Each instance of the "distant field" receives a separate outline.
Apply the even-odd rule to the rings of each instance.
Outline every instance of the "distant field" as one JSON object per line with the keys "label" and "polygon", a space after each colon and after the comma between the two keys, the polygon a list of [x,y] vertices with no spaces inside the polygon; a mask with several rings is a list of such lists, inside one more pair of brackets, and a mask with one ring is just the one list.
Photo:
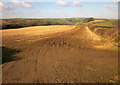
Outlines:
{"label": "distant field", "polygon": [[[87,18],[71,18],[57,19],[48,19],[50,18],[46,19],[23,19],[19,18],[21,19],[17,18],[19,19],[2,19],[2,25],[0,25],[0,28],[3,29],[9,29],[20,28],[25,27],[36,26],[40,26],[55,25],[90,25],[88,24],[95,26],[111,27],[115,27],[116,25],[117,20],[113,20],[101,19]],[[102,21],[100,22],[95,22],[97,21]]]}
{"label": "distant field", "polygon": [[93,26],[98,26],[109,27],[113,27],[117,24],[113,24],[116,22],[112,21],[102,21],[104,22],[93,23]]}
{"label": "distant field", "polygon": [[2,22],[2,26],[0,26],[2,29],[7,29],[20,28],[25,27],[36,26],[40,26],[55,25],[72,25],[77,22],[81,20],[73,19],[3,19]]}
{"label": "distant field", "polygon": [[39,26],[52,25],[67,25],[71,23],[67,22],[62,22],[65,20],[61,20],[57,21],[59,20],[44,19],[4,19],[2,20],[2,24],[1,28],[4,29],[8,29],[19,28],[33,26]]}

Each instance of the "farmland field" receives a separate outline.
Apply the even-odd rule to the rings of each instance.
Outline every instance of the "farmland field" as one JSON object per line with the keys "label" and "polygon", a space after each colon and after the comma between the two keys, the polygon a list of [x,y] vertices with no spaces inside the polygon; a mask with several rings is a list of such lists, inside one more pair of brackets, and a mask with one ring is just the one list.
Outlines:
{"label": "farmland field", "polygon": [[[106,26],[99,24],[103,22],[100,22],[96,23],[91,26],[85,24],[79,25],[77,21],[73,23],[70,19],[69,24],[65,25],[53,25],[39,26],[35,26],[27,27],[16,29],[12,29],[0,30],[2,33],[3,42],[2,46],[4,47],[3,50],[5,52],[9,52],[7,55],[11,55],[7,57],[14,57],[11,60],[3,62],[3,83],[80,83],[78,82],[85,83],[114,83],[118,82],[118,51],[117,49],[119,41],[117,33],[118,29],[113,26],[109,24],[110,28]],[[3,59],[6,59],[7,56],[3,54]],[[110,23],[112,22],[108,21],[104,23],[107,23],[112,24]],[[111,31],[114,34],[110,34]],[[111,49],[115,49],[116,50],[111,50]],[[97,27],[95,26],[93,25],[97,25]],[[9,53],[12,53],[12,55],[10,54]]]}
{"label": "farmland field", "polygon": [[119,11],[120,3],[116,0],[110,0],[112,1],[106,0],[102,1],[94,0],[87,1],[75,0],[52,0],[54,1],[48,0],[2,0],[0,3],[0,40],[1,38],[0,47],[1,52],[0,57],[1,64],[0,73],[1,71],[0,78],[0,84],[9,84],[14,85],[21,84],[19,85],[26,84],[48,84],[46,85],[53,84],[57,85],[61,84],[64,85],[71,84],[75,85],[78,84],[83,85],[81,84],[102,85],[113,85],[111,84],[120,85],[119,74],[120,69],[119,64],[119,55],[118,55],[120,47],[120,37],[119,33],[120,29]]}

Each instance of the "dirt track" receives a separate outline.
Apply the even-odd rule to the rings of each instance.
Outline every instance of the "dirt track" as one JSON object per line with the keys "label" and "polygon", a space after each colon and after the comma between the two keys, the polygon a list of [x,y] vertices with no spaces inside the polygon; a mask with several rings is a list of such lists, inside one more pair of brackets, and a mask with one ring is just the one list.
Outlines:
{"label": "dirt track", "polygon": [[[17,61],[14,61],[3,64],[3,82],[6,83],[75,83],[84,83],[105,82],[103,83],[112,81],[117,73],[118,65],[118,60],[117,51],[104,50],[94,49],[94,45],[95,46],[101,45],[100,38],[100,37],[90,31],[88,27],[70,26],[56,26],[59,27],[66,29],[58,32],[59,31],[54,31],[54,33],[47,33],[44,35],[38,33],[34,34],[33,35],[33,31],[29,31],[26,29],[28,33],[23,33],[23,31],[19,32],[21,30],[16,30],[16,32],[20,33],[22,34],[13,34],[9,32],[15,32],[7,30],[3,31],[3,45],[7,47],[21,49],[24,51],[17,56],[22,57],[22,59]],[[36,29],[36,33],[38,30],[41,31],[39,29]],[[22,35],[25,34],[27,35]]]}

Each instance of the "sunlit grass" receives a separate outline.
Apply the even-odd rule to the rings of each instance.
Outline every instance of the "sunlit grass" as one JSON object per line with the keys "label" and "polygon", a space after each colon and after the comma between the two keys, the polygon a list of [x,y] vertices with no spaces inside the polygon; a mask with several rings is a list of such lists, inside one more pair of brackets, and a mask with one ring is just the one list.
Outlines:
{"label": "sunlit grass", "polygon": [[100,26],[109,27],[113,27],[113,22],[111,21],[103,21],[105,22],[93,23],[93,26]]}

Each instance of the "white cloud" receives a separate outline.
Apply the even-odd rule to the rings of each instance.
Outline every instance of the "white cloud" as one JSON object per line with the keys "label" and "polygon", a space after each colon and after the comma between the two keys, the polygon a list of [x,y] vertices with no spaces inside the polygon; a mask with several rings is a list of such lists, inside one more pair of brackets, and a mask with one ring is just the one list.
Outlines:
{"label": "white cloud", "polygon": [[119,0],[113,0],[113,2],[119,2]]}
{"label": "white cloud", "polygon": [[33,7],[29,4],[24,2],[21,2],[17,0],[12,0],[12,3],[16,5],[22,6],[26,8],[30,8]]}
{"label": "white cloud", "polygon": [[56,3],[57,5],[66,6],[72,6],[72,5],[81,7],[81,5],[79,1],[73,1],[73,2],[68,4],[67,2],[63,1],[57,1]]}
{"label": "white cloud", "polygon": [[31,5],[27,3],[21,2],[21,5],[24,7],[29,8],[33,7]]}
{"label": "white cloud", "polygon": [[64,1],[57,1],[56,4],[59,5],[64,6],[68,6],[68,3]]}
{"label": "white cloud", "polygon": [[35,0],[28,0],[26,1],[32,2]]}
{"label": "white cloud", "polygon": [[117,8],[117,6],[113,5],[104,5],[104,7],[112,9]]}
{"label": "white cloud", "polygon": [[73,1],[73,5],[77,6],[81,6],[80,2],[78,1]]}
{"label": "white cloud", "polygon": [[2,2],[0,2],[0,7],[3,8],[8,9],[10,7],[6,6],[8,5]]}

